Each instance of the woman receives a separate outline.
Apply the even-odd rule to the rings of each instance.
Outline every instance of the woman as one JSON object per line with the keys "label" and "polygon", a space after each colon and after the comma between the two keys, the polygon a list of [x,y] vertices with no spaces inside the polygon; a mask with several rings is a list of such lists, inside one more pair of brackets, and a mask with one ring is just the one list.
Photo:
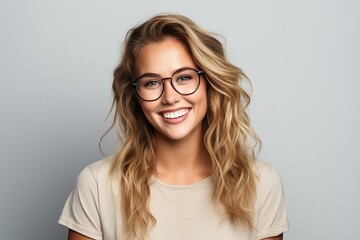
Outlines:
{"label": "woman", "polygon": [[120,64],[115,70],[113,86],[116,115],[112,127],[120,128],[121,146],[115,155],[90,165],[80,173],[75,189],[68,198],[59,222],[69,228],[69,239],[152,239],[156,240],[183,239],[281,239],[288,226],[280,178],[270,165],[255,159],[254,148],[260,141],[250,125],[249,118],[245,110],[251,99],[241,86],[247,79],[241,70],[227,61],[222,44],[217,39],[185,17],[178,15],[159,15],[132,29],[127,34]]}

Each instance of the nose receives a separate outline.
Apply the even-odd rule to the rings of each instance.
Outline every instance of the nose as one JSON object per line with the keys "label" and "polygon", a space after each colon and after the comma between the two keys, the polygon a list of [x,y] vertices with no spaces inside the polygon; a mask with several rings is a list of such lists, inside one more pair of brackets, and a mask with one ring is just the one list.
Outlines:
{"label": "nose", "polygon": [[164,86],[163,94],[161,100],[163,104],[169,104],[171,105],[179,101],[180,99],[180,94],[177,92],[176,91],[171,84],[171,79],[164,79],[163,82]]}

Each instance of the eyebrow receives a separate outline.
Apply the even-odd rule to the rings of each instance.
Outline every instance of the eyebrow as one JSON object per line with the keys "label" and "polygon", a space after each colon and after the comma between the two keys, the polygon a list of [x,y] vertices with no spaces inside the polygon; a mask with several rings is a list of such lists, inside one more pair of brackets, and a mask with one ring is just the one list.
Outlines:
{"label": "eyebrow", "polygon": [[[162,76],[156,73],[152,73],[148,72],[149,73],[145,73],[136,78],[135,81],[143,77],[149,76],[152,77],[157,77],[162,78]],[[197,70],[197,67],[192,67],[187,66],[180,68],[172,72],[172,73],[169,77],[173,76],[175,73],[186,69],[193,69]]]}

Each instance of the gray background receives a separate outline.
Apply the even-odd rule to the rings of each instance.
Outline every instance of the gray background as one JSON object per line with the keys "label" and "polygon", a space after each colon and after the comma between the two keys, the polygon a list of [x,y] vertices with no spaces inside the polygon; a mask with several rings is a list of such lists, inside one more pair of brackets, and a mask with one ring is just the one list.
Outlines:
{"label": "gray background", "polygon": [[[98,139],[108,124],[102,122],[111,105],[111,90],[112,72],[118,61],[122,41],[127,30],[134,25],[159,12],[175,12],[187,15],[205,28],[223,35],[226,39],[226,45],[231,61],[243,68],[253,82],[255,94],[251,112],[254,127],[262,137],[264,146],[259,158],[273,164],[282,177],[285,189],[291,227],[285,238],[294,240],[313,239],[355,239],[358,234],[360,209],[359,164],[360,109],[359,84],[360,18],[358,1],[307,0],[297,1],[284,0],[258,1],[167,1],[163,0],[121,1],[64,0],[60,1],[1,0],[0,7],[0,122],[0,239],[8,240],[31,239],[65,239],[67,229],[57,224],[57,219],[81,169],[102,157],[97,148]],[[111,136],[103,144],[110,154],[113,146]]]}

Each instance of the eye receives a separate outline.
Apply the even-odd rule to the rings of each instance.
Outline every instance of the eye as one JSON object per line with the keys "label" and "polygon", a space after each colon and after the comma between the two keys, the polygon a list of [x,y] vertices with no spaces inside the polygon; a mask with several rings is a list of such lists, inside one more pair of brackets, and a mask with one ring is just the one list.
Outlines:
{"label": "eye", "polygon": [[187,75],[181,75],[176,78],[176,82],[179,83],[184,83],[193,79],[193,76],[191,75],[185,74]]}
{"label": "eye", "polygon": [[141,79],[141,86],[148,89],[152,89],[160,87],[162,84],[163,83],[159,80],[157,79],[143,78],[145,79]]}

